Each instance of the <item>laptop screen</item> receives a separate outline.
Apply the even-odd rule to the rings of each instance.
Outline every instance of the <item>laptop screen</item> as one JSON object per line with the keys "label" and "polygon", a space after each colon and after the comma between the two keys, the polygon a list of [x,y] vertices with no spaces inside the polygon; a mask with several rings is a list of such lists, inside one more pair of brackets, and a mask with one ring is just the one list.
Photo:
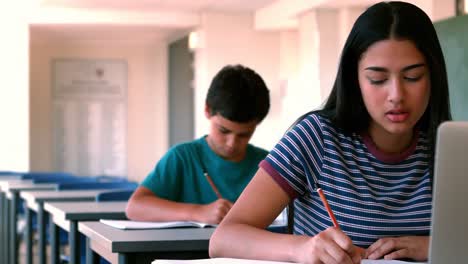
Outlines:
{"label": "laptop screen", "polygon": [[434,264],[457,263],[468,263],[468,122],[458,122],[452,121],[443,123],[438,129],[435,156],[434,185],[431,230],[431,238],[429,250],[429,263]]}

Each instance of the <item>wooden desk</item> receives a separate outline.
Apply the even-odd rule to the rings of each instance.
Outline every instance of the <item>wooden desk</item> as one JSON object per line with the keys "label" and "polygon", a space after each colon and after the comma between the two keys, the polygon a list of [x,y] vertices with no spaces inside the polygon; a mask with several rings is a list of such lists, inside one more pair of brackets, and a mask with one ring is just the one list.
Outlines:
{"label": "wooden desk", "polygon": [[156,258],[175,259],[209,258],[208,253],[209,240],[215,228],[188,228],[166,229],[128,230],[122,230],[111,227],[99,222],[79,222],[78,227],[79,231],[87,237],[87,259],[86,263],[97,264],[98,254],[112,263],[124,264],[133,263],[149,263]]}
{"label": "wooden desk", "polygon": [[46,236],[45,232],[46,226],[46,218],[47,214],[44,210],[44,202],[56,202],[79,201],[95,201],[97,194],[104,191],[102,188],[98,190],[75,190],[51,191],[21,192],[20,196],[25,200],[27,206],[26,215],[26,251],[27,249],[26,260],[27,264],[32,263],[32,230],[31,219],[32,211],[37,212],[38,218],[38,225],[39,241],[38,246],[39,264],[46,264]]}
{"label": "wooden desk", "polygon": [[126,219],[125,210],[127,202],[46,202],[44,205],[44,210],[49,213],[50,217],[51,258],[51,263],[54,264],[59,263],[60,242],[58,241],[59,237],[59,227],[69,232],[70,260],[70,264],[75,264],[80,263],[80,242],[78,228],[78,221],[95,221],[101,219]]}
{"label": "wooden desk", "polygon": [[19,194],[23,191],[36,190],[54,190],[58,184],[52,184],[46,183],[36,184],[29,180],[23,180],[17,179],[5,180],[1,177],[0,182],[1,195],[0,200],[2,216],[1,226],[2,232],[2,255],[4,262],[1,263],[18,263],[18,241],[16,232],[18,215]]}

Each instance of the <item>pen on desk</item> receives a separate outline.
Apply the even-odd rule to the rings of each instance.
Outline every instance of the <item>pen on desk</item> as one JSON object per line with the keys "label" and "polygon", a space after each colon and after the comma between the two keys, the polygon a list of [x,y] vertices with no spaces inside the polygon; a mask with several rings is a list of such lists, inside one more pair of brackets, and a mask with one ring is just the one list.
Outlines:
{"label": "pen on desk", "polygon": [[209,175],[208,174],[207,172],[204,172],[204,176],[205,176],[208,182],[218,198],[218,199],[222,199],[222,197],[219,191]]}
{"label": "pen on desk", "polygon": [[317,191],[321,199],[323,204],[327,211],[329,216],[331,219],[333,223],[334,227],[340,229],[339,225],[328,203],[326,199],[322,189],[321,188],[317,188]]}

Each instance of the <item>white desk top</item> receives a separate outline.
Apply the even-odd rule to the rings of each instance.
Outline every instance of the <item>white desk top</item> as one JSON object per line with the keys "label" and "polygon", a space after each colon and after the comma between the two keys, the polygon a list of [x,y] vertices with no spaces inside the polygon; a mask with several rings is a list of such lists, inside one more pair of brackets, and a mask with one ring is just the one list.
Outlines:
{"label": "white desk top", "polygon": [[20,197],[24,199],[28,207],[36,211],[38,210],[38,203],[43,202],[51,202],[82,201],[95,201],[97,195],[103,191],[107,191],[110,189],[97,189],[95,190],[74,190],[52,191],[28,191],[20,193]]}
{"label": "white desk top", "polygon": [[99,222],[79,222],[79,231],[95,242],[99,243],[101,247],[115,253],[122,253],[127,252],[132,253],[137,252],[182,251],[208,251],[209,240],[215,228],[185,228],[163,229],[127,230],[122,230],[114,228]]}
{"label": "white desk top", "polygon": [[13,192],[24,191],[30,191],[51,190],[55,190],[57,186],[57,184],[53,183],[34,183],[30,180],[14,180],[10,181],[0,182],[0,185],[1,191],[6,193],[7,198],[11,199],[12,195]]}
{"label": "white desk top", "polygon": [[89,202],[46,202],[44,205],[44,210],[49,212],[55,224],[59,226],[66,231],[70,231],[70,221],[96,221],[100,219],[116,219],[121,220],[126,218],[125,209],[128,202],[96,202],[93,201]]}
{"label": "white desk top", "polygon": [[18,180],[21,180],[22,178],[22,176],[20,175],[0,175],[0,181]]}
{"label": "white desk top", "polygon": [[[55,217],[62,218],[66,220],[87,220],[112,219],[114,215],[121,215],[125,216],[125,209],[128,203],[123,201],[115,202],[92,202],[46,202],[44,205],[44,210],[48,212]],[[119,219],[123,219],[121,216]]]}
{"label": "white desk top", "polygon": [[0,190],[3,191],[9,187],[7,186],[14,185],[15,185],[23,183],[28,183],[32,184],[33,183],[32,180],[25,180],[16,178],[14,179],[6,179],[0,178]]}

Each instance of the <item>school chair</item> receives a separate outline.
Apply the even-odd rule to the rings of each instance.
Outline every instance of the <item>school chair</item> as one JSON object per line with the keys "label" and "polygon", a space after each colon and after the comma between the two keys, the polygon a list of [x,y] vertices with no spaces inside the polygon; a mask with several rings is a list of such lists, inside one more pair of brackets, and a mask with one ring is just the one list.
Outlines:
{"label": "school chair", "polygon": [[75,177],[75,175],[71,173],[65,172],[56,172],[52,171],[50,172],[29,172],[21,173],[22,177],[22,179],[35,180],[44,179],[42,180],[50,179],[51,181],[60,179],[67,178]]}
{"label": "school chair", "polygon": [[9,171],[0,171],[0,180],[2,176],[19,176],[23,174],[24,173],[19,172]]}
{"label": "school chair", "polygon": [[103,182],[126,182],[128,181],[127,176],[117,175],[109,175],[105,174],[107,175],[99,175],[94,177],[98,179],[98,181]]}
{"label": "school chair", "polygon": [[287,229],[288,234],[293,234],[294,228],[294,203],[292,200],[287,207]]}
{"label": "school chair", "polygon": [[130,189],[126,190],[116,190],[106,191],[101,193],[97,195],[96,200],[97,202],[114,201],[127,201],[131,196],[135,190],[136,189]]}
{"label": "school chair", "polygon": [[85,190],[100,189],[128,189],[135,188],[139,185],[135,182],[132,182],[128,181],[126,182],[93,182],[71,183],[62,183],[58,184],[56,190],[60,191],[61,190],[80,190],[87,189]]}
{"label": "school chair", "polygon": [[55,177],[44,177],[32,179],[33,184],[34,183],[58,183],[56,184],[65,183],[77,183],[94,182],[98,182],[98,179],[91,177],[79,177],[75,176],[71,177],[57,177],[53,176]]}

